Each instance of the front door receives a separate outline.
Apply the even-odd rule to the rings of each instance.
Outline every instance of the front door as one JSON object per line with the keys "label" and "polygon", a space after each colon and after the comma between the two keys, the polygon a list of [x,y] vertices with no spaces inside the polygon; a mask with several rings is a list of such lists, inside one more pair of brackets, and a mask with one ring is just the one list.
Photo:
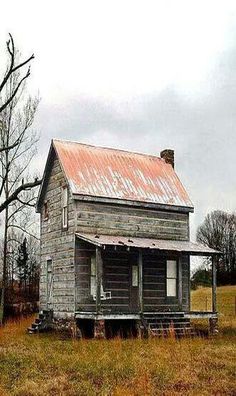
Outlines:
{"label": "front door", "polygon": [[139,312],[140,308],[139,307],[139,282],[138,265],[137,258],[134,258],[134,260],[131,260],[130,265],[130,308],[131,312]]}

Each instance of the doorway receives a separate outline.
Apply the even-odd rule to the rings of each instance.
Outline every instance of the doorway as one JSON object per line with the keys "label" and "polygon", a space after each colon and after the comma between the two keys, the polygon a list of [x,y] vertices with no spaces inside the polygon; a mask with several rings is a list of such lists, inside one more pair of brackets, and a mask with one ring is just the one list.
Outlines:
{"label": "doorway", "polygon": [[133,257],[133,260],[131,260],[130,265],[130,310],[135,313],[140,311],[139,303],[139,271],[138,266],[137,257]]}

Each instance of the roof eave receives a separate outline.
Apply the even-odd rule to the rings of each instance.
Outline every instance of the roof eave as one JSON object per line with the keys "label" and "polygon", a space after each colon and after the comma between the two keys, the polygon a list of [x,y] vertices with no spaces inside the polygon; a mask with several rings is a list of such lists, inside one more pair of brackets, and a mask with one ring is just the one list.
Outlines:
{"label": "roof eave", "polygon": [[76,193],[72,193],[72,197],[76,200],[87,201],[104,203],[113,204],[125,205],[132,206],[148,208],[152,209],[169,210],[177,212],[193,213],[194,211],[194,207],[192,206],[186,206],[167,204],[158,203],[142,201],[138,201],[126,199],[115,198],[111,198],[99,196],[88,195]]}
{"label": "roof eave", "polygon": [[[121,241],[116,241],[110,239],[114,238],[118,238],[110,235],[100,235],[85,234],[75,233],[76,237],[94,245],[102,248],[106,246],[112,247],[113,246],[121,246],[129,248],[140,249],[147,249],[161,251],[169,252],[173,252],[177,254],[182,254],[186,253],[192,256],[218,256],[222,254],[220,251],[206,247],[203,245],[191,242],[192,241],[182,241],[162,240],[158,240],[150,238],[132,237],[125,237],[119,236],[118,239],[120,238]],[[130,243],[131,241],[125,242],[125,240],[132,238],[134,245]],[[163,242],[167,244],[166,248],[157,244],[163,244]],[[172,247],[172,242],[177,243],[179,246]],[[141,241],[145,241],[143,245],[136,241]],[[186,244],[190,246],[186,249]],[[192,245],[198,245],[196,251],[196,247]],[[124,241],[122,241],[123,237]],[[155,240],[155,244],[153,243]]]}
{"label": "roof eave", "polygon": [[54,149],[53,145],[53,141],[52,139],[48,154],[45,167],[44,170],[42,180],[38,194],[38,195],[35,207],[36,213],[40,213],[40,209],[41,205],[40,203],[43,192],[44,187],[46,178],[48,172],[50,160],[52,153],[53,149]]}

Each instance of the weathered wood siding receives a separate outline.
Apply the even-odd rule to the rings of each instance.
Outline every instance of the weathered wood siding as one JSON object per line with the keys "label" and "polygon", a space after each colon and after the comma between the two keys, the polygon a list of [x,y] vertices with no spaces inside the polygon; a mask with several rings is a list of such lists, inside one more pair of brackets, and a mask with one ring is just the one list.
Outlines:
{"label": "weathered wood siding", "polygon": [[117,252],[113,250],[103,253],[103,269],[104,279],[103,283],[104,291],[110,291],[112,298],[107,300],[102,300],[102,309],[108,312],[124,312],[129,313],[131,310],[130,292],[131,278],[131,267],[132,263],[137,264],[137,252],[136,254],[128,252]]}
{"label": "weathered wood siding", "polygon": [[41,211],[41,264],[40,287],[40,309],[46,309],[47,275],[47,261],[50,257],[52,261],[53,284],[52,282],[52,306],[55,317],[60,318],[69,317],[74,314],[75,304],[75,282],[74,259],[74,244],[75,220],[73,202],[69,194],[68,217],[68,230],[62,230],[62,186],[65,185],[65,179],[60,165],[58,159],[54,157],[51,164],[51,170],[48,178],[48,182],[44,199],[48,204],[49,220],[44,220]]}
{"label": "weathered wood siding", "polygon": [[[181,260],[182,264],[182,288],[183,296],[182,307],[179,306],[178,296],[177,294],[176,298],[170,297],[166,297],[166,261],[168,258],[168,256],[163,256],[154,254],[146,253],[143,254],[143,305],[144,311],[153,311],[157,310],[161,311],[165,311],[169,309],[173,311],[178,311],[183,309],[183,311],[189,311],[189,259],[187,255],[183,256]],[[170,255],[169,259],[174,259]],[[178,284],[178,278],[177,281]]]}
{"label": "weathered wood siding", "polygon": [[95,312],[96,308],[96,303],[93,299],[90,293],[90,285],[91,263],[91,258],[95,253],[95,247],[88,243],[76,239],[75,248],[75,270],[76,288],[75,292],[76,298],[76,308],[75,306],[76,311],[91,312]]}
{"label": "weathered wood siding", "polygon": [[76,201],[76,231],[83,233],[93,233],[113,235],[121,235],[141,237],[150,237],[163,239],[184,240],[189,240],[189,217],[187,213],[183,213],[160,211],[148,209],[144,209],[114,205],[110,205],[98,203],[91,203],[79,201]]}
{"label": "weathered wood siding", "polygon": [[[182,276],[183,304],[181,308],[179,305],[178,297],[174,298],[170,298],[166,297],[166,260],[169,256],[164,256],[157,253],[147,253],[143,252],[143,299],[144,311],[155,311],[178,310],[189,311],[189,259],[187,255],[182,257]],[[138,264],[138,254],[132,252],[110,249],[106,249],[102,251],[103,265],[103,287],[106,292],[110,291],[113,299],[102,300],[102,311],[105,313],[125,313],[138,312],[139,309],[133,310],[131,306],[131,266]],[[76,244],[76,310],[84,312],[96,312],[96,304],[90,293],[90,274],[91,256],[95,254],[95,248],[85,242],[77,241]]]}
{"label": "weathered wood siding", "polygon": [[[112,300],[102,300],[102,306],[103,312],[111,313],[120,312],[130,312],[130,254],[127,252],[117,252],[113,250],[109,251],[102,251],[103,267],[103,285],[104,291],[111,291],[112,295]],[[96,312],[96,303],[91,295],[90,287],[91,263],[91,258],[95,253],[95,248],[85,242],[77,240],[76,243],[76,257],[75,261],[76,265],[76,310],[86,312]]]}

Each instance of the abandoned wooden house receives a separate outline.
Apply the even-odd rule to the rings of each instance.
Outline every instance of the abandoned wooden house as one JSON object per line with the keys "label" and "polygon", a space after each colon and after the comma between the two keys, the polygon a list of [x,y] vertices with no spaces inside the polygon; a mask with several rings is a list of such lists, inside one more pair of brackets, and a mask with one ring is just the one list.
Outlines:
{"label": "abandoned wooden house", "polygon": [[[196,243],[190,242],[189,223],[189,215],[193,210],[193,205],[174,169],[174,150],[165,150],[160,153],[160,157],[115,149],[98,147],[68,141],[52,140],[37,204],[37,210],[41,216],[41,241],[40,316],[29,331],[37,331],[50,321],[55,327],[75,323],[82,335],[99,337],[112,335],[119,329],[139,334],[150,333],[154,335],[168,330],[172,326],[179,334],[190,328],[190,319],[198,317],[208,318],[212,329],[217,325],[216,300],[216,270],[215,263],[218,252]],[[212,256],[212,308],[210,312],[190,312],[190,255]]]}

